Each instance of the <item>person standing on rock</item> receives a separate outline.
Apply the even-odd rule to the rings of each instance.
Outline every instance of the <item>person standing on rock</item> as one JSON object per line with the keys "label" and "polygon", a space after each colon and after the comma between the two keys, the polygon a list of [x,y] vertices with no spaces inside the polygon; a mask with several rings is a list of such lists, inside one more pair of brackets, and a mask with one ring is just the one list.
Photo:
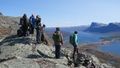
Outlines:
{"label": "person standing on rock", "polygon": [[21,23],[20,21],[22,32],[23,30],[23,36],[27,36],[28,34],[28,19],[26,14],[25,13],[21,19]]}
{"label": "person standing on rock", "polygon": [[79,54],[78,53],[78,47],[77,49],[78,43],[78,32],[76,30],[70,37],[70,41],[69,39],[70,44],[72,44],[74,48],[73,53],[73,61],[75,58],[75,53]]}
{"label": "person standing on rock", "polygon": [[36,18],[36,43],[39,44],[41,43],[41,28],[42,28],[41,24],[41,20],[40,16],[37,15]]}
{"label": "person standing on rock", "polygon": [[42,32],[41,38],[41,42],[47,45],[48,45],[48,42],[45,35],[45,27],[46,27],[44,23],[41,29],[41,34]]}
{"label": "person standing on rock", "polygon": [[30,31],[30,34],[34,35],[32,34],[34,34],[35,22],[35,18],[33,14],[32,14],[29,19],[29,22],[30,26],[29,24],[30,29],[29,27]]}
{"label": "person standing on rock", "polygon": [[60,55],[61,45],[63,45],[63,36],[61,32],[59,27],[57,27],[55,32],[54,32],[52,37],[54,41],[55,49],[55,58],[58,59],[60,58]]}

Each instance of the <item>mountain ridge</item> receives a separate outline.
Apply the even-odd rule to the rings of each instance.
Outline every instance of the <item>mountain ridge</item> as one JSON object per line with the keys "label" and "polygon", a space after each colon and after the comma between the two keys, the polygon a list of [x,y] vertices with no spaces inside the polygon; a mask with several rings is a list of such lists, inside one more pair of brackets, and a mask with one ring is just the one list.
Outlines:
{"label": "mountain ridge", "polygon": [[109,23],[108,25],[104,24],[103,23],[101,27],[101,24],[97,23],[92,23],[88,28],[83,31],[87,32],[90,32],[103,33],[116,32],[120,32],[120,23],[112,22],[114,23]]}

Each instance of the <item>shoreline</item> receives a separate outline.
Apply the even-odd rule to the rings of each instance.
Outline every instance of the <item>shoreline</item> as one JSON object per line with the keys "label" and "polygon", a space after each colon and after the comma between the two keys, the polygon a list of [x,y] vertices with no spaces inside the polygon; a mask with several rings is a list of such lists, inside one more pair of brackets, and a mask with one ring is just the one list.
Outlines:
{"label": "shoreline", "polygon": [[92,54],[99,58],[101,62],[110,63],[115,66],[117,67],[115,68],[120,68],[119,64],[120,62],[120,56],[112,54],[108,52],[106,52],[100,51],[99,46],[101,45],[93,44],[87,44],[85,45],[81,45],[78,47],[80,52],[87,52]]}
{"label": "shoreline", "polygon": [[[91,44],[93,43],[89,44],[83,44],[85,45],[82,44],[78,46],[79,52],[86,52],[94,55],[100,59],[100,62],[106,63],[110,63],[111,64],[117,68],[120,68],[120,64],[119,66],[120,60],[120,56],[112,54],[108,52],[106,52],[100,51],[99,47],[104,45],[100,45],[99,46],[100,42],[99,44],[95,43],[97,44]],[[71,47],[65,47],[67,48],[71,48],[69,49],[73,50],[72,44]],[[105,41],[103,42],[100,43],[103,44],[101,43],[107,42]],[[110,42],[110,41],[109,40],[109,42]]]}

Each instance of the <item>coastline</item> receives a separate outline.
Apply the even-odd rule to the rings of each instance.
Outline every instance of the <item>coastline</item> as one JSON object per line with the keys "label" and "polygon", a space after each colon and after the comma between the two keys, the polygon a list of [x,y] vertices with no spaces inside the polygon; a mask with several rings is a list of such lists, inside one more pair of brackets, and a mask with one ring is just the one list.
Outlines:
{"label": "coastline", "polygon": [[[77,48],[79,48],[79,52],[87,52],[93,54],[100,59],[101,62],[110,63],[116,67],[116,68],[120,68],[120,64],[119,66],[120,60],[120,56],[111,54],[112,53],[100,51],[99,48],[100,45],[98,44],[87,44],[85,45],[81,45]],[[103,41],[102,43],[104,43]],[[110,41],[109,40],[109,42],[110,42]]]}

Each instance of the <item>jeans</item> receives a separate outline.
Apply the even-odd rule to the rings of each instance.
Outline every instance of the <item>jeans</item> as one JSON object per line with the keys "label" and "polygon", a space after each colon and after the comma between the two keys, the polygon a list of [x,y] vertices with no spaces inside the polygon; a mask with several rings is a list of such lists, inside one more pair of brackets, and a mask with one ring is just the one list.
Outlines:
{"label": "jeans", "polygon": [[55,45],[55,58],[58,59],[60,58],[60,55],[61,45]]}

